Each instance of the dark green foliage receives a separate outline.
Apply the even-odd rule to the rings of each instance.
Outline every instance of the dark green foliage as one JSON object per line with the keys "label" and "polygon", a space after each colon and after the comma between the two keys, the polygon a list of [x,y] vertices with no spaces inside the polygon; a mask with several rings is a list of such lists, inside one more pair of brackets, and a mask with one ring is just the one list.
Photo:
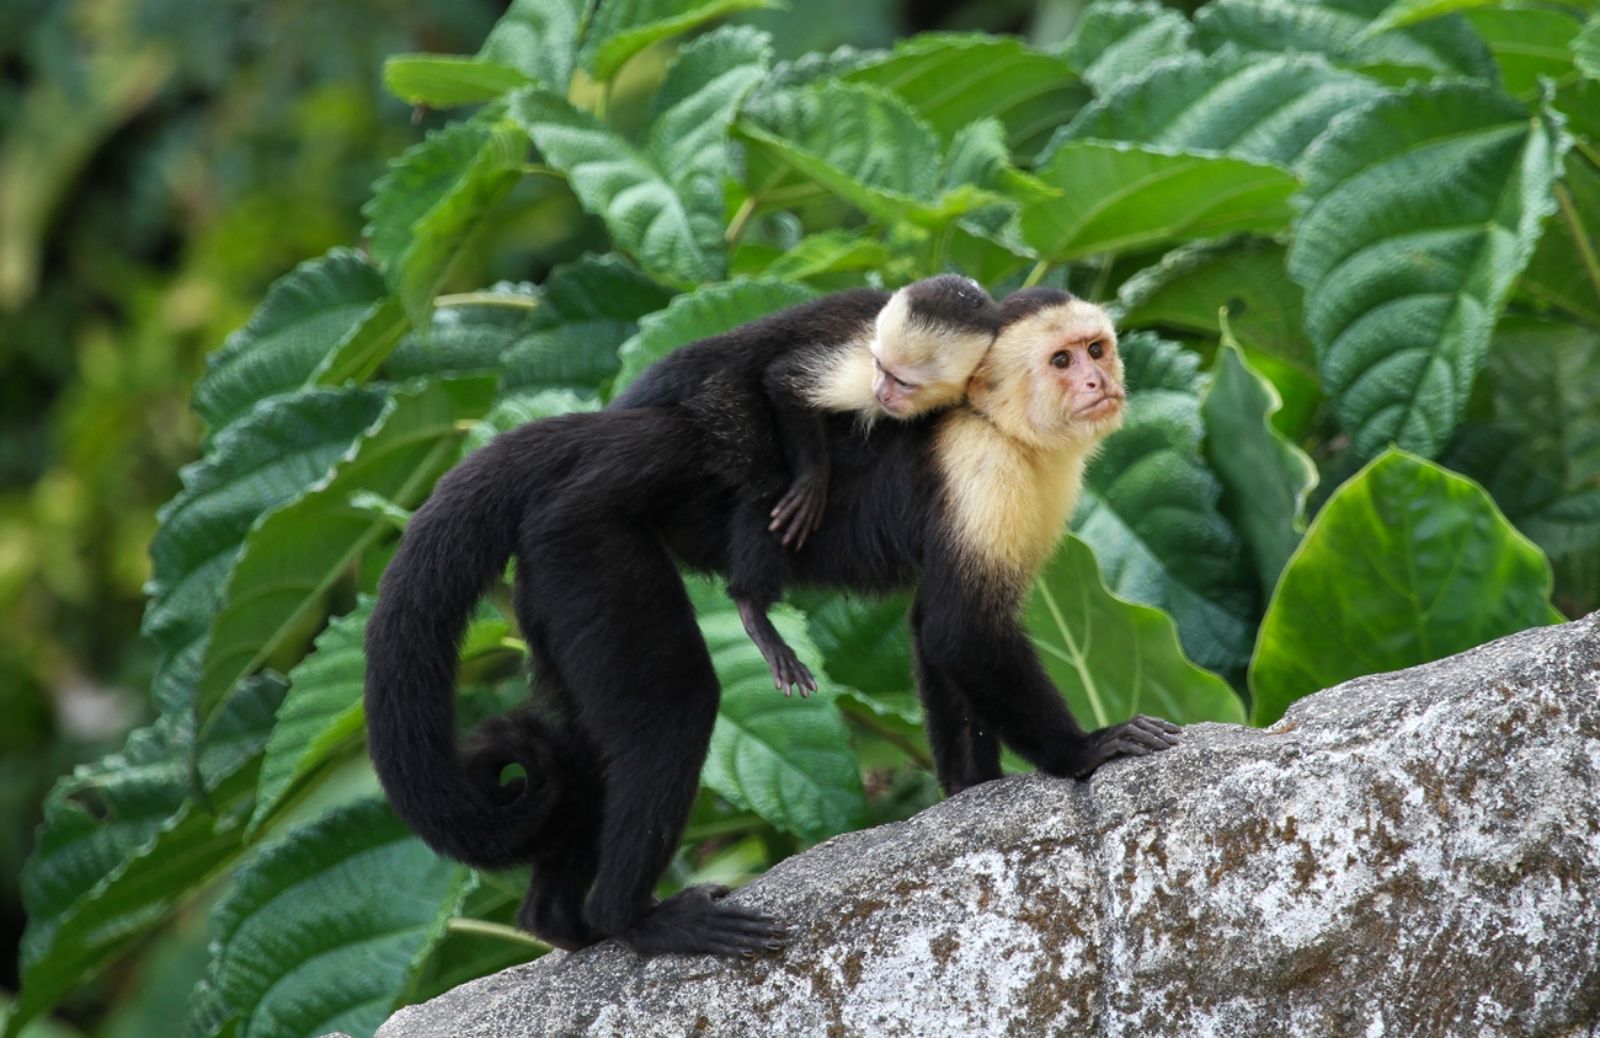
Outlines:
{"label": "dark green foliage", "polygon": [[[1086,725],[1153,711],[1182,721],[1274,721],[1298,696],[1354,675],[1421,662],[1533,623],[1600,604],[1600,144],[1591,110],[1600,63],[1595,21],[1512,23],[1499,4],[1418,0],[1213,0],[1192,16],[1147,0],[1094,3],[1071,35],[1053,46],[951,32],[777,63],[772,39],[746,24],[709,27],[755,0],[515,0],[496,26],[478,25],[459,55],[406,54],[388,61],[383,80],[403,100],[456,110],[397,144],[316,257],[285,273],[213,356],[192,400],[206,437],[155,531],[145,631],[157,651],[155,723],[57,785],[24,880],[29,922],[19,1006],[7,1036],[201,898],[215,897],[212,962],[191,1003],[193,1036],[367,1033],[393,1006],[535,951],[506,929],[518,884],[438,861],[373,800],[360,751],[361,638],[376,578],[410,512],[463,450],[522,420],[596,406],[666,351],[824,291],[962,270],[1000,293],[1043,281],[1115,304],[1124,325],[1131,414],[1092,466],[1073,530],[1037,582],[1027,619],[1043,660]],[[696,580],[691,589],[725,691],[700,800],[667,885],[748,878],[807,842],[917,809],[929,799],[902,603],[803,594],[773,616],[825,687],[808,702],[779,695],[720,587]],[[469,714],[501,708],[522,689],[523,644],[488,605],[474,623],[460,670]],[[130,98],[101,90],[83,124],[103,127]],[[9,270],[0,301],[33,283]]]}

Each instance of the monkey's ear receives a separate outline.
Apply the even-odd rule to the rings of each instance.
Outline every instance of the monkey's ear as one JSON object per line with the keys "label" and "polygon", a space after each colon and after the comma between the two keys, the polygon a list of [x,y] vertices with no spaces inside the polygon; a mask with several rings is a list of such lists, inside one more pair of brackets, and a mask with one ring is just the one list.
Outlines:
{"label": "monkey's ear", "polygon": [[993,386],[988,377],[985,367],[981,367],[967,379],[966,393],[967,399],[972,403],[981,407],[984,401],[993,394]]}

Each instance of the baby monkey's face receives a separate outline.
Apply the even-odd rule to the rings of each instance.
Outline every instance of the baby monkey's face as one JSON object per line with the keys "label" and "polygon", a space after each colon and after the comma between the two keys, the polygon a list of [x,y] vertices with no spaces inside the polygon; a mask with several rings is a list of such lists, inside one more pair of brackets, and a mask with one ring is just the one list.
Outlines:
{"label": "baby monkey's face", "polygon": [[897,292],[877,318],[871,349],[874,365],[872,391],[879,407],[891,417],[903,419],[960,402],[966,391],[967,382],[995,338],[994,302],[972,281],[952,275],[944,275],[915,283]]}

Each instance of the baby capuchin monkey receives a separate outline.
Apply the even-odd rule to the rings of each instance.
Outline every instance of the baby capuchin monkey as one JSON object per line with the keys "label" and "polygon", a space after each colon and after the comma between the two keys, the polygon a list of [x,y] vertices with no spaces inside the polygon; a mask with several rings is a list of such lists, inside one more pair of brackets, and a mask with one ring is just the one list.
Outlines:
{"label": "baby capuchin monkey", "polygon": [[807,696],[818,687],[815,679],[771,623],[768,613],[789,579],[785,548],[798,552],[819,526],[826,506],[829,475],[826,414],[849,413],[868,423],[885,416],[903,420],[957,403],[1000,327],[1000,307],[974,280],[956,275],[940,275],[910,284],[889,295],[868,289],[846,291],[788,308],[726,333],[685,346],[655,364],[612,402],[612,407],[681,406],[696,417],[711,446],[706,461],[709,476],[729,487],[740,499],[730,519],[728,588],[749,637],[761,652],[779,689]]}

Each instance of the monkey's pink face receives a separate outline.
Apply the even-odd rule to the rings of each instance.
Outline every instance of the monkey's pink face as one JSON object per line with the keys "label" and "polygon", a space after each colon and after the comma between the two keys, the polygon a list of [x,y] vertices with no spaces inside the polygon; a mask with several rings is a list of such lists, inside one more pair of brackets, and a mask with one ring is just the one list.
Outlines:
{"label": "monkey's pink face", "polygon": [[1123,369],[1114,333],[1107,329],[1098,329],[1090,333],[1062,338],[1041,351],[1044,365],[1041,379],[1055,390],[1057,414],[1072,424],[1096,425],[1103,422],[1119,423],[1126,397],[1123,381]]}

